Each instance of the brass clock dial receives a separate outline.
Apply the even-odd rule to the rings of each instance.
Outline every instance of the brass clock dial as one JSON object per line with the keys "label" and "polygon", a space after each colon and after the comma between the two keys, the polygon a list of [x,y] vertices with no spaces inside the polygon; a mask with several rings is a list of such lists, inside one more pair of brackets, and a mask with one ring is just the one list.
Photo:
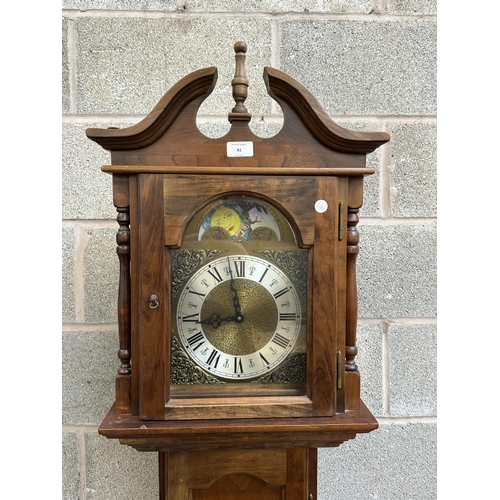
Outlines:
{"label": "brass clock dial", "polygon": [[259,257],[247,255],[227,255],[202,266],[190,277],[180,294],[177,309],[177,329],[180,341],[193,362],[209,373],[226,380],[249,380],[269,373],[285,361],[293,349],[301,330],[302,312],[298,293],[293,283],[283,271],[272,263]]}

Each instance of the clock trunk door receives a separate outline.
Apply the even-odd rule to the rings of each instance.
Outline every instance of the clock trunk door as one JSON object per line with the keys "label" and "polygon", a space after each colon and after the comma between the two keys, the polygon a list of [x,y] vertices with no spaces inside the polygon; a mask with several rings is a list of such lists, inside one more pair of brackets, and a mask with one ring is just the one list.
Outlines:
{"label": "clock trunk door", "polygon": [[261,449],[183,452],[161,453],[160,470],[161,499],[166,500],[217,500],[221,499],[256,500],[304,500],[311,493],[316,497],[316,489],[314,485],[309,484],[311,479],[316,477],[317,461],[317,449],[296,448],[298,449]]}

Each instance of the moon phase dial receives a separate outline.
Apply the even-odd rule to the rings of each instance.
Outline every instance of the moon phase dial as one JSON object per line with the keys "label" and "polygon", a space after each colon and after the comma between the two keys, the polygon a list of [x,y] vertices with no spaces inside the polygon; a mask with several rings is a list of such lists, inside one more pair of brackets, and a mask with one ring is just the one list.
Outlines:
{"label": "moon phase dial", "polygon": [[195,363],[208,372],[227,380],[247,380],[269,373],[287,359],[292,351],[300,331],[302,314],[299,298],[293,284],[281,270],[266,260],[248,255],[233,255],[215,260],[199,269],[188,281],[180,296],[177,309],[177,327],[179,338],[187,353]]}

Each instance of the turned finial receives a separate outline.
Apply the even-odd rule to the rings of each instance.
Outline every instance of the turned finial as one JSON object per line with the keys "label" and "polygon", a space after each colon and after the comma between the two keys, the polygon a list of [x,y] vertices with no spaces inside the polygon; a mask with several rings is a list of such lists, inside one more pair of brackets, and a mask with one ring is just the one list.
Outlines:
{"label": "turned finial", "polygon": [[248,92],[247,91],[249,83],[246,76],[245,65],[245,61],[247,48],[247,44],[242,41],[237,41],[234,46],[236,66],[234,77],[231,83],[233,90],[233,97],[236,103],[236,107],[233,107],[232,111],[229,115],[229,121],[238,120],[242,120],[249,121],[251,116],[248,112],[247,108],[243,104],[247,97]]}

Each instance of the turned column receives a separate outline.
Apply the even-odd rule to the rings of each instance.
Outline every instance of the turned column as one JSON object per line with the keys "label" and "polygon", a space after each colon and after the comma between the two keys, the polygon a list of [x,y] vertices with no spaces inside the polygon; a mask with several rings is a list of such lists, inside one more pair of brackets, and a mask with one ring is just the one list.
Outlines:
{"label": "turned column", "polygon": [[130,292],[131,288],[130,267],[130,218],[129,207],[124,207],[116,206],[118,214],[117,219],[119,226],[116,238],[117,244],[117,252],[119,259],[119,267],[118,314],[119,346],[118,356],[120,363],[116,380],[116,413],[131,413],[130,395],[131,379],[131,297]]}
{"label": "turned column", "polygon": [[347,307],[346,330],[346,363],[345,370],[348,372],[357,372],[357,367],[355,360],[358,350],[356,344],[356,338],[358,309],[357,283],[356,276],[356,261],[359,250],[359,234],[357,230],[357,225],[359,221],[358,214],[360,210],[349,207],[348,211],[347,232]]}
{"label": "turned column", "polygon": [[347,254],[346,277],[347,281],[346,296],[347,303],[346,312],[346,336],[345,359],[346,393],[345,394],[346,410],[352,410],[359,409],[360,391],[360,377],[355,359],[358,352],[356,341],[357,324],[358,314],[358,302],[356,268],[356,262],[359,251],[359,234],[357,230],[357,225],[359,221],[358,213],[360,209],[356,208],[348,207],[347,234]]}

